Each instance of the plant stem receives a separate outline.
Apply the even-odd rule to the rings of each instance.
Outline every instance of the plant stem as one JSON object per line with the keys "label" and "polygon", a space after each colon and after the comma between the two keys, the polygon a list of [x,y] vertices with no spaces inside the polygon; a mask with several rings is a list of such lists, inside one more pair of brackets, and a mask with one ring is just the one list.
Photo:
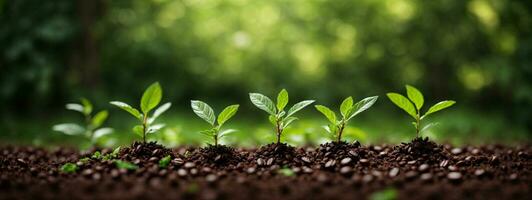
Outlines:
{"label": "plant stem", "polygon": [[418,139],[419,135],[420,127],[420,123],[419,110],[416,118],[416,136]]}
{"label": "plant stem", "polygon": [[143,118],[143,124],[142,122],[143,128],[143,143],[146,143],[146,133],[147,129],[146,131],[147,127],[147,114],[145,114]]}
{"label": "plant stem", "polygon": [[213,135],[214,139],[214,146],[218,146],[218,133],[216,133]]}
{"label": "plant stem", "polygon": [[276,128],[277,140],[276,144],[280,144],[280,142],[281,134],[282,130],[279,123],[281,121],[277,120],[276,121]]}
{"label": "plant stem", "polygon": [[345,127],[345,122],[342,121],[342,122],[338,131],[337,143],[340,143],[341,141],[342,134]]}

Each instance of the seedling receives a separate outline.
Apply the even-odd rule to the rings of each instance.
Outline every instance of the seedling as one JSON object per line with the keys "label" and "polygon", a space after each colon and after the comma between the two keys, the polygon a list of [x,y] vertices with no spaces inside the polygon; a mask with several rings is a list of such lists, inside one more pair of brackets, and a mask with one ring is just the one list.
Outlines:
{"label": "seedling", "polygon": [[166,168],[169,164],[171,160],[171,156],[169,155],[166,156],[161,159],[160,159],[158,164],[160,168]]}
{"label": "seedling", "polygon": [[112,133],[113,129],[105,127],[100,128],[108,117],[108,110],[103,110],[95,114],[94,116],[91,114],[93,110],[93,105],[89,100],[85,98],[81,98],[81,104],[76,103],[72,103],[66,104],[66,109],[75,111],[80,113],[85,117],[85,121],[84,125],[80,125],[75,123],[66,123],[54,125],[52,129],[55,131],[61,132],[67,135],[82,135],[88,138],[93,145],[99,137],[100,138],[105,135]]}
{"label": "seedling", "polygon": [[62,165],[61,169],[60,167],[61,172],[66,173],[74,173],[78,170],[78,166],[76,164],[72,163],[67,163],[63,165]]}
{"label": "seedling", "polygon": [[199,132],[209,137],[213,138],[214,146],[218,146],[218,142],[221,138],[226,136],[226,135],[234,132],[237,130],[231,129],[221,130],[222,125],[235,115],[238,110],[239,106],[238,104],[228,106],[220,113],[216,120],[215,114],[212,108],[207,104],[201,101],[195,100],[191,100],[191,106],[195,114],[210,124],[213,128]]}
{"label": "seedling", "polygon": [[449,107],[455,104],[455,101],[449,100],[442,101],[432,106],[428,110],[425,114],[421,115],[421,109],[424,103],[424,99],[422,94],[419,90],[412,86],[406,84],[406,88],[408,99],[402,95],[397,93],[388,93],[387,95],[390,100],[397,106],[402,109],[416,120],[412,123],[416,129],[416,137],[420,137],[418,135],[431,127],[435,125],[435,123],[430,123],[426,125],[421,128],[421,123],[424,118],[431,114]]}
{"label": "seedling", "polygon": [[134,170],[138,169],[139,167],[136,165],[132,163],[125,161],[119,160],[115,160],[114,162],[117,168],[121,169]]}
{"label": "seedling", "polygon": [[251,93],[249,94],[251,102],[260,109],[269,113],[269,120],[275,127],[275,131],[277,139],[276,143],[280,145],[281,136],[285,128],[299,118],[293,117],[294,114],[315,101],[313,100],[307,100],[299,102],[294,105],[286,112],[284,110],[289,101],[288,92],[284,89],[279,92],[277,98],[277,102],[276,106],[271,99],[264,95],[257,93]]}
{"label": "seedling", "polygon": [[378,100],[378,96],[367,97],[367,98],[363,99],[355,104],[353,102],[353,98],[349,97],[344,100],[343,101],[340,106],[340,111],[342,118],[338,120],[334,111],[325,106],[321,105],[316,105],[315,108],[320,112],[328,119],[330,123],[328,126],[324,126],[325,130],[329,133],[334,135],[336,138],[336,142],[340,144],[341,140],[342,134],[349,120],[355,116],[368,109]]}
{"label": "seedling", "polygon": [[123,102],[115,101],[109,103],[120,108],[134,116],[134,117],[140,121],[140,125],[133,126],[133,132],[137,134],[142,137],[144,143],[146,143],[146,134],[154,133],[161,129],[166,125],[162,124],[153,124],[156,118],[166,111],[171,107],[171,103],[166,103],[162,105],[155,110],[151,116],[149,115],[150,111],[157,107],[161,100],[162,96],[162,90],[159,83],[155,82],[148,87],[143,94],[140,103],[141,113],[136,109],[129,105]]}

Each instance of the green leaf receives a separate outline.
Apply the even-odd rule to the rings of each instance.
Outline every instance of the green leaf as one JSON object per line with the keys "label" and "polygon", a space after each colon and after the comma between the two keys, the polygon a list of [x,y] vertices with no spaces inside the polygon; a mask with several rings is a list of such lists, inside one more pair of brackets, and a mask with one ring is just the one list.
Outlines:
{"label": "green leaf", "polygon": [[171,160],[171,156],[169,155],[166,156],[159,160],[159,164],[158,162],[160,168],[166,168],[169,164]]}
{"label": "green leaf", "polygon": [[257,93],[250,93],[249,96],[251,101],[254,105],[260,109],[265,111],[272,115],[275,115],[276,113],[276,109],[271,99],[270,100],[267,96]]}
{"label": "green leaf", "polygon": [[348,119],[348,120],[352,118],[362,112],[368,109],[377,101],[378,97],[379,96],[371,96],[373,97],[368,97],[358,102],[354,105],[352,109],[351,114]]}
{"label": "green leaf", "polygon": [[325,106],[321,105],[315,105],[315,108],[320,112],[333,124],[337,123],[336,122],[336,116],[334,112]]}
{"label": "green leaf", "polygon": [[138,169],[139,167],[136,165],[132,163],[120,160],[115,160],[114,162],[117,168],[121,169],[134,170]]}
{"label": "green leaf", "polygon": [[83,112],[85,115],[89,115],[92,111],[93,107],[91,103],[88,99],[84,98],[81,98],[81,102],[83,106]]}
{"label": "green leaf", "polygon": [[96,129],[93,134],[92,140],[95,141],[99,138],[100,138],[105,135],[111,134],[114,130],[111,128],[99,128],[101,129]]}
{"label": "green leaf", "polygon": [[283,126],[282,124],[283,129],[286,128],[292,123],[299,118],[295,117],[288,117],[284,119],[283,122]]}
{"label": "green leaf", "polygon": [[76,164],[72,163],[67,163],[63,165],[62,165],[60,169],[61,172],[66,173],[74,173],[78,170],[78,166]]}
{"label": "green leaf", "polygon": [[406,85],[407,95],[410,100],[414,103],[418,111],[419,110],[422,108],[422,107],[424,103],[424,99],[422,94],[419,90],[412,86],[408,85]]}
{"label": "green leaf", "polygon": [[439,124],[437,123],[430,123],[426,125],[420,130],[420,133],[422,133]]}
{"label": "green leaf", "polygon": [[217,121],[219,126],[222,126],[223,124],[237,113],[239,106],[238,104],[234,105],[231,105],[225,108],[219,115]]}
{"label": "green leaf", "polygon": [[117,158],[119,155],[121,148],[119,145],[117,148],[115,148],[111,154],[111,158]]}
{"label": "green leaf", "polygon": [[347,97],[349,98],[344,99],[340,106],[340,110],[341,114],[344,118],[348,118],[352,110],[353,104],[353,98],[351,97]]}
{"label": "green leaf", "polygon": [[227,129],[225,130],[224,130],[220,132],[219,132],[218,136],[219,134],[219,138],[225,137],[227,135],[238,131],[234,129]]}
{"label": "green leaf", "polygon": [[295,175],[295,172],[289,168],[281,168],[283,169],[279,169],[278,172],[280,174],[284,176],[290,177]]}
{"label": "green leaf", "polygon": [[92,124],[93,128],[97,128],[101,126],[104,123],[108,116],[108,111],[104,110],[99,112],[92,118],[91,122],[91,126]]}
{"label": "green leaf", "polygon": [[159,83],[155,82],[156,83],[151,84],[142,95],[141,104],[141,109],[144,114],[146,114],[154,108],[160,103],[162,96],[162,90]]}
{"label": "green leaf", "polygon": [[76,111],[81,113],[84,114],[84,107],[80,104],[74,103],[70,103],[65,105],[66,109]]}
{"label": "green leaf", "polygon": [[165,127],[165,124],[156,124],[149,126],[149,127],[147,131],[147,133],[154,133]]}
{"label": "green leaf", "polygon": [[212,137],[215,133],[216,131],[214,129],[210,129],[208,130],[200,131],[199,133],[209,137]]}
{"label": "green leaf", "polygon": [[269,115],[269,119],[270,123],[271,123],[275,126],[277,126],[277,117],[276,119],[275,115]]}
{"label": "green leaf", "polygon": [[112,101],[109,103],[120,108],[126,111],[138,119],[141,119],[142,117],[142,116],[138,110],[125,103],[117,101]]}
{"label": "green leaf", "polygon": [[55,125],[51,128],[55,131],[61,132],[67,135],[80,135],[84,133],[85,133],[85,128],[73,123],[63,123],[65,124],[61,124]]}
{"label": "green leaf", "polygon": [[277,109],[279,110],[283,110],[288,103],[289,99],[288,92],[284,89],[282,89],[278,95],[277,100]]}
{"label": "green leaf", "polygon": [[396,105],[400,108],[407,112],[407,113],[415,119],[417,118],[416,113],[416,111],[414,105],[405,97],[399,94],[395,93],[388,93],[387,95],[390,100]]}
{"label": "green leaf", "polygon": [[456,102],[451,100],[447,100],[438,103],[429,108],[429,110],[424,114],[423,118],[435,112],[442,110],[451,106],[455,104]]}
{"label": "green leaf", "polygon": [[201,101],[196,100],[192,100],[191,102],[191,106],[195,114],[209,123],[209,124],[214,125],[215,121],[215,117],[213,109],[207,104]]}
{"label": "green leaf", "polygon": [[156,109],[153,114],[148,120],[148,124],[150,124],[154,122],[158,117],[170,108],[172,104],[169,102],[167,102]]}
{"label": "green leaf", "polygon": [[133,130],[133,132],[141,137],[143,137],[144,133],[143,126],[141,125],[138,125],[134,126],[132,130]]}
{"label": "green leaf", "polygon": [[300,102],[291,107],[288,111],[286,116],[287,118],[299,111],[305,107],[315,102],[313,101],[315,100],[306,100],[301,102]]}
{"label": "green leaf", "polygon": [[97,159],[98,160],[102,158],[101,152],[99,151],[97,151],[93,153],[91,157],[93,159]]}

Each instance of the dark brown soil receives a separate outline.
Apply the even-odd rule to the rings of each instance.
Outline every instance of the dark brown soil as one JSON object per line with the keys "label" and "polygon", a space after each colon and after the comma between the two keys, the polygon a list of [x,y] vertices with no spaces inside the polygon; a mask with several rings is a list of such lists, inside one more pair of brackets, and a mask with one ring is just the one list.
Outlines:
{"label": "dark brown soil", "polygon": [[[102,160],[92,159],[86,162],[79,162],[80,158],[91,156],[68,149],[47,150],[30,147],[0,147],[0,199],[268,199],[367,199],[386,189],[393,188],[398,199],[532,199],[531,146],[511,147],[497,145],[471,146],[458,148],[447,145],[439,145],[426,139],[417,138],[411,142],[393,146],[362,146],[358,143],[325,143],[316,148],[298,148],[282,144],[271,144],[256,149],[237,149],[225,146],[211,146],[203,148],[187,148],[167,149],[155,143],[134,143],[129,147],[121,149],[117,159],[137,164],[139,169],[118,169],[113,160]],[[79,169],[74,173],[63,173],[59,168],[66,162],[78,163]],[[169,154],[172,160],[166,168],[159,167],[159,160]],[[105,149],[102,153],[108,153],[113,150]]]}

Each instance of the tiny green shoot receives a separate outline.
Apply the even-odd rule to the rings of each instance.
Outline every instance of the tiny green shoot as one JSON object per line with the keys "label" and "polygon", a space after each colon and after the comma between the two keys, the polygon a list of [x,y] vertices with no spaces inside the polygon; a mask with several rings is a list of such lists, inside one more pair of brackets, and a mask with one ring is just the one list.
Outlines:
{"label": "tiny green shoot", "polygon": [[280,169],[278,171],[279,175],[280,174],[287,177],[290,177],[295,175],[295,172],[291,169],[287,167],[284,167]]}
{"label": "tiny green shoot", "polygon": [[284,110],[289,101],[288,92],[283,88],[279,93],[277,97],[277,102],[275,105],[271,99],[264,95],[259,93],[250,93],[249,96],[251,101],[255,106],[269,114],[269,121],[274,125],[275,129],[276,138],[277,138],[276,144],[280,144],[281,136],[284,130],[285,129],[298,118],[294,117],[294,114],[310,104],[314,103],[314,100],[307,100],[294,104],[286,113]]}
{"label": "tiny green shoot", "polygon": [[213,109],[209,105],[201,101],[195,100],[191,100],[191,107],[195,114],[210,124],[212,128],[199,132],[209,137],[213,138],[214,146],[218,146],[219,140],[227,135],[236,131],[237,130],[231,129],[221,130],[223,124],[229,120],[229,119],[235,115],[238,110],[239,106],[238,104],[228,106],[218,115],[217,120]]}
{"label": "tiny green shoot", "polygon": [[397,199],[397,190],[393,188],[388,188],[383,190],[375,192],[370,196],[370,200],[393,200]]}
{"label": "tiny green shoot", "polygon": [[155,110],[150,117],[150,111],[157,107],[161,100],[162,96],[162,90],[160,85],[157,81],[148,87],[143,94],[140,102],[140,106],[142,113],[140,111],[125,103],[117,101],[115,101],[109,103],[118,107],[132,115],[140,121],[140,125],[133,126],[133,132],[142,137],[144,143],[146,143],[146,134],[154,133],[161,129],[166,125],[162,124],[154,124],[155,119],[171,107],[171,103],[166,103],[162,105]]}
{"label": "tiny green shoot", "polygon": [[329,120],[330,124],[324,127],[327,132],[334,135],[336,142],[341,143],[342,134],[347,125],[347,122],[355,116],[368,109],[378,100],[378,96],[371,96],[373,97],[368,97],[354,104],[352,97],[347,97],[341,104],[339,109],[342,117],[341,119],[337,119],[336,113],[327,107],[322,105],[316,105],[315,108],[325,116]]}
{"label": "tiny green shoot", "polygon": [[78,166],[76,164],[72,163],[67,163],[63,165],[62,165],[60,169],[62,171],[60,172],[67,173],[74,173],[78,170]]}
{"label": "tiny green shoot", "polygon": [[171,160],[171,156],[169,155],[166,156],[161,159],[160,159],[158,164],[160,168],[166,168],[169,164]]}
{"label": "tiny green shoot", "polygon": [[106,127],[101,127],[108,117],[108,110],[103,110],[98,112],[94,115],[92,115],[93,109],[93,105],[89,100],[85,98],[81,98],[80,103],[72,103],[66,104],[66,109],[78,112],[82,114],[85,120],[84,125],[80,125],[75,123],[66,123],[54,125],[52,128],[55,131],[61,132],[67,135],[82,135],[89,139],[93,145],[100,138],[113,132],[113,129]]}
{"label": "tiny green shoot", "polygon": [[421,115],[421,109],[424,103],[424,98],[422,94],[419,90],[412,86],[406,84],[406,89],[408,98],[407,98],[400,94],[396,93],[388,93],[387,95],[390,100],[397,106],[409,114],[416,121],[412,122],[416,130],[416,137],[419,137],[419,134],[427,130],[431,127],[435,125],[435,123],[431,123],[421,127],[421,121],[431,114],[449,107],[455,104],[455,101],[449,100],[442,101],[432,106],[428,110],[425,114]]}
{"label": "tiny green shoot", "polygon": [[138,169],[139,167],[136,165],[132,163],[125,161],[119,160],[115,160],[114,162],[117,168],[121,169],[134,170]]}

